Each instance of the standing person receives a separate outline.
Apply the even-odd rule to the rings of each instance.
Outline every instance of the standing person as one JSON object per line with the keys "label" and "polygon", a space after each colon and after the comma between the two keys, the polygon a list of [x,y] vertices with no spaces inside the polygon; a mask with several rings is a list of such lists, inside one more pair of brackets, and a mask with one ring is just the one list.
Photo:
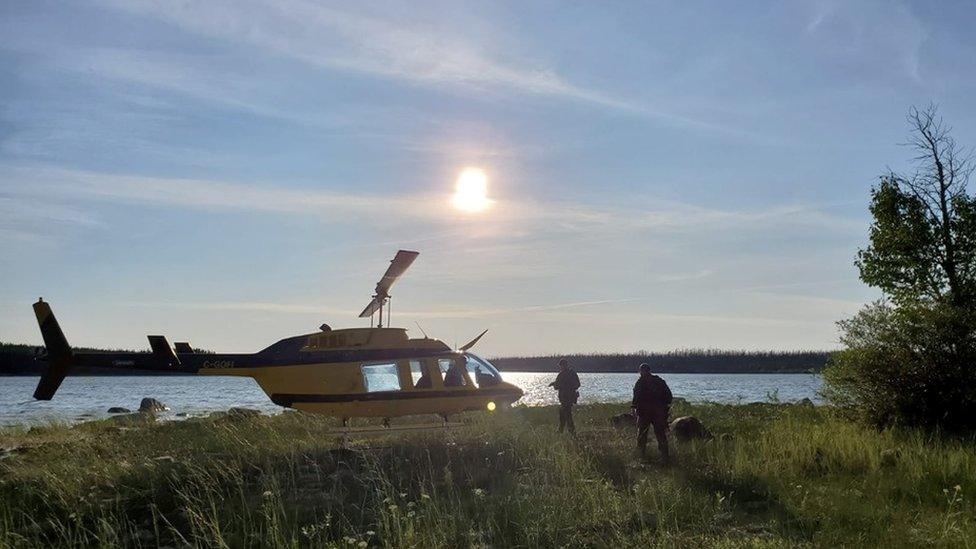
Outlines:
{"label": "standing person", "polygon": [[646,448],[649,428],[653,427],[654,432],[662,458],[665,463],[670,462],[667,437],[669,409],[673,399],[672,394],[666,382],[662,378],[651,373],[651,367],[645,363],[640,365],[640,376],[634,387],[632,406],[636,412],[638,420],[638,438],[637,443],[641,456],[646,455]]}
{"label": "standing person", "polygon": [[572,414],[573,405],[577,402],[579,396],[578,389],[580,386],[580,381],[577,374],[569,365],[567,359],[561,359],[558,364],[560,370],[555,381],[548,386],[555,388],[558,392],[558,398],[560,403],[559,424],[559,432],[562,433],[564,428],[568,428],[570,434],[575,435],[575,427]]}

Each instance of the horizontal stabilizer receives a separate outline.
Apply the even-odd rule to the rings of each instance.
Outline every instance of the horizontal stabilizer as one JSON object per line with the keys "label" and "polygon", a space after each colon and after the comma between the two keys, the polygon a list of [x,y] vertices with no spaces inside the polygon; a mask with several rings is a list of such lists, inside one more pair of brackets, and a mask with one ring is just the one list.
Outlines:
{"label": "horizontal stabilizer", "polygon": [[194,353],[193,349],[188,342],[174,342],[175,352],[178,354],[190,354]]}
{"label": "horizontal stabilizer", "polygon": [[171,365],[179,365],[180,361],[164,336],[154,335],[149,335],[148,338],[153,355]]}

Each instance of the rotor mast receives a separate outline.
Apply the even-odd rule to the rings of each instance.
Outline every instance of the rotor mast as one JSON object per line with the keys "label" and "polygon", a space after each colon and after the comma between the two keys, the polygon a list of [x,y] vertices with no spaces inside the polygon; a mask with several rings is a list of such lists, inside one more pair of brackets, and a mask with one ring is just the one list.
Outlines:
{"label": "rotor mast", "polygon": [[361,313],[358,317],[363,318],[370,317],[371,325],[375,314],[379,312],[379,321],[377,327],[383,328],[383,308],[386,307],[388,326],[390,322],[390,289],[416,259],[419,253],[415,251],[399,250],[391,262],[390,266],[376,285],[372,300]]}

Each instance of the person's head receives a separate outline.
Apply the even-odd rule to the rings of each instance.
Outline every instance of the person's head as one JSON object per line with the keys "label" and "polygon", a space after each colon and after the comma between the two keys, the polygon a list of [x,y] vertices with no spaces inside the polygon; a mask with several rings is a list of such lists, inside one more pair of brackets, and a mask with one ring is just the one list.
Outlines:
{"label": "person's head", "polygon": [[567,360],[565,359],[560,359],[558,363],[559,368],[560,370],[564,370],[568,368],[569,364]]}
{"label": "person's head", "polygon": [[650,365],[646,363],[642,363],[639,368],[639,373],[640,371],[641,376],[649,375],[652,373]]}

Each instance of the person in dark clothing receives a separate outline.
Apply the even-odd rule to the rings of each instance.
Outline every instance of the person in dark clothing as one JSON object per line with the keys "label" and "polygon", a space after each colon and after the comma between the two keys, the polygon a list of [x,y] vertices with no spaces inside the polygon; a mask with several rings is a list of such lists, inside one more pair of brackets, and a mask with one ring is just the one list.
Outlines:
{"label": "person in dark clothing", "polygon": [[641,455],[645,456],[649,429],[653,427],[659,450],[663,460],[667,463],[670,458],[667,438],[669,409],[673,399],[672,394],[666,382],[661,378],[651,373],[651,367],[646,363],[640,365],[640,377],[634,385],[632,407],[637,414],[638,436],[637,444]]}
{"label": "person in dark clothing", "polygon": [[561,359],[558,364],[560,371],[555,380],[549,386],[555,388],[558,392],[558,398],[560,403],[559,424],[559,433],[563,432],[564,428],[568,428],[570,434],[575,434],[575,427],[572,414],[573,405],[577,402],[579,395],[578,390],[580,386],[579,378],[576,372],[570,368],[567,359]]}
{"label": "person in dark clothing", "polygon": [[479,388],[493,386],[498,384],[498,380],[495,376],[488,373],[483,372],[479,365],[478,367],[475,368],[475,375],[476,383]]}
{"label": "person in dark clothing", "polygon": [[460,369],[456,364],[452,364],[445,374],[444,377],[444,387],[455,387],[464,385],[464,380],[463,375]]}

